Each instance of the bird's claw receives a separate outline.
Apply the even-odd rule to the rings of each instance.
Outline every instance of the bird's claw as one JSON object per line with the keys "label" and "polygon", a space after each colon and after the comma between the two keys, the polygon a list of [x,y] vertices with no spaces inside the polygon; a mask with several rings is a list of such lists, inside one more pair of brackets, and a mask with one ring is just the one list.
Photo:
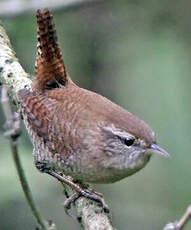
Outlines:
{"label": "bird's claw", "polygon": [[107,204],[106,204],[102,194],[92,190],[86,189],[84,189],[81,194],[83,196],[97,202],[103,207],[104,211],[104,212],[109,213],[110,211],[110,210]]}
{"label": "bird's claw", "polygon": [[65,201],[63,205],[64,207],[65,213],[69,216],[73,218],[75,217],[70,213],[69,212],[70,208],[71,210],[71,204],[75,202],[80,196],[81,195],[77,192],[75,192],[75,193],[68,197]]}
{"label": "bird's claw", "polygon": [[69,212],[68,210],[71,208],[71,204],[75,202],[78,198],[83,197],[85,197],[99,203],[103,208],[104,210],[104,212],[109,213],[110,211],[109,207],[108,206],[105,202],[103,198],[103,195],[100,193],[96,192],[92,190],[86,189],[81,189],[81,191],[77,192],[76,192],[73,194],[68,198],[67,199],[64,203],[64,207],[66,214],[73,217]]}

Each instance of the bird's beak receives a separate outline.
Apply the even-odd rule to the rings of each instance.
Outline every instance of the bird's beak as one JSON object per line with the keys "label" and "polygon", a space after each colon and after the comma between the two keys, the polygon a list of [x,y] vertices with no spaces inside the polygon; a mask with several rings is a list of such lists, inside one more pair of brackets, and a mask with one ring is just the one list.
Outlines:
{"label": "bird's beak", "polygon": [[149,151],[152,153],[155,153],[163,156],[169,158],[171,157],[169,153],[162,148],[155,144],[151,144],[150,149],[149,147]]}

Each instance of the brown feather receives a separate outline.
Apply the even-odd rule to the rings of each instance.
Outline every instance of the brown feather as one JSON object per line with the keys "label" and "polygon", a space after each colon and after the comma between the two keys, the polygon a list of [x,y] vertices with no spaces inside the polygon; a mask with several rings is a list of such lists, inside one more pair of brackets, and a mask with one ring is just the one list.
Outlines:
{"label": "brown feather", "polygon": [[35,78],[33,86],[33,90],[38,90],[43,92],[46,89],[63,86],[66,86],[69,78],[64,63],[61,50],[58,44],[55,26],[51,12],[47,9],[41,10],[37,10],[36,16],[37,18],[38,34],[37,39],[38,37],[37,52],[37,57],[35,69]]}

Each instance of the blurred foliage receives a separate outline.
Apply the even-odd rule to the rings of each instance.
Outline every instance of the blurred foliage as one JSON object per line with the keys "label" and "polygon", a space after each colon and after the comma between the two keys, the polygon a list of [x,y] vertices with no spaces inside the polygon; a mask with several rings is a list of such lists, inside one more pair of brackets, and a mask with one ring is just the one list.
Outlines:
{"label": "blurred foliage", "polygon": [[[96,186],[97,190],[107,195],[106,200],[112,209],[114,224],[119,230],[161,230],[168,221],[173,221],[181,216],[187,206],[191,201],[191,168],[190,137],[191,111],[190,101],[191,95],[191,51],[190,47],[191,35],[191,16],[190,12],[191,2],[187,1],[177,1],[171,0],[163,2],[155,0],[112,0],[95,6],[62,13],[61,9],[54,13],[59,40],[61,44],[67,66],[71,76],[81,86],[93,90],[102,94],[136,114],[150,124],[157,134],[158,142],[172,155],[172,159],[163,159],[158,156],[154,156],[146,168],[137,174],[114,184]],[[0,171],[0,215],[1,229],[5,230],[16,229],[22,230],[35,229],[35,222],[25,201],[12,160],[8,143],[1,134],[0,139],[1,150]],[[61,205],[64,199],[60,185],[53,179],[38,172],[33,165],[32,147],[24,130],[24,134],[19,142],[20,154],[35,198],[38,202],[41,209],[46,217],[55,221],[60,229],[75,229],[80,228],[72,219],[66,216]],[[36,32],[35,11],[30,14],[24,15],[13,18],[2,18],[3,23],[10,37],[13,46],[20,60],[26,71],[33,73],[36,51]],[[4,120],[1,113],[1,125]],[[191,223],[184,229],[190,229]],[[3,135],[2,125],[0,131]]]}

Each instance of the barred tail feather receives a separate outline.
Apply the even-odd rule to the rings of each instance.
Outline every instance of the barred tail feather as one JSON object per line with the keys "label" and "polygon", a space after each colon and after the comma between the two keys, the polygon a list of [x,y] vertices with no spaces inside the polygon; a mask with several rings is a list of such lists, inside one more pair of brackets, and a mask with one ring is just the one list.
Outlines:
{"label": "barred tail feather", "polygon": [[37,35],[38,40],[37,49],[37,58],[35,68],[35,78],[33,86],[33,89],[43,91],[47,89],[56,88],[61,87],[66,85],[69,78],[64,63],[61,50],[57,41],[57,38],[55,26],[51,12],[47,9],[41,10],[37,10],[36,17],[37,15],[38,37]]}

